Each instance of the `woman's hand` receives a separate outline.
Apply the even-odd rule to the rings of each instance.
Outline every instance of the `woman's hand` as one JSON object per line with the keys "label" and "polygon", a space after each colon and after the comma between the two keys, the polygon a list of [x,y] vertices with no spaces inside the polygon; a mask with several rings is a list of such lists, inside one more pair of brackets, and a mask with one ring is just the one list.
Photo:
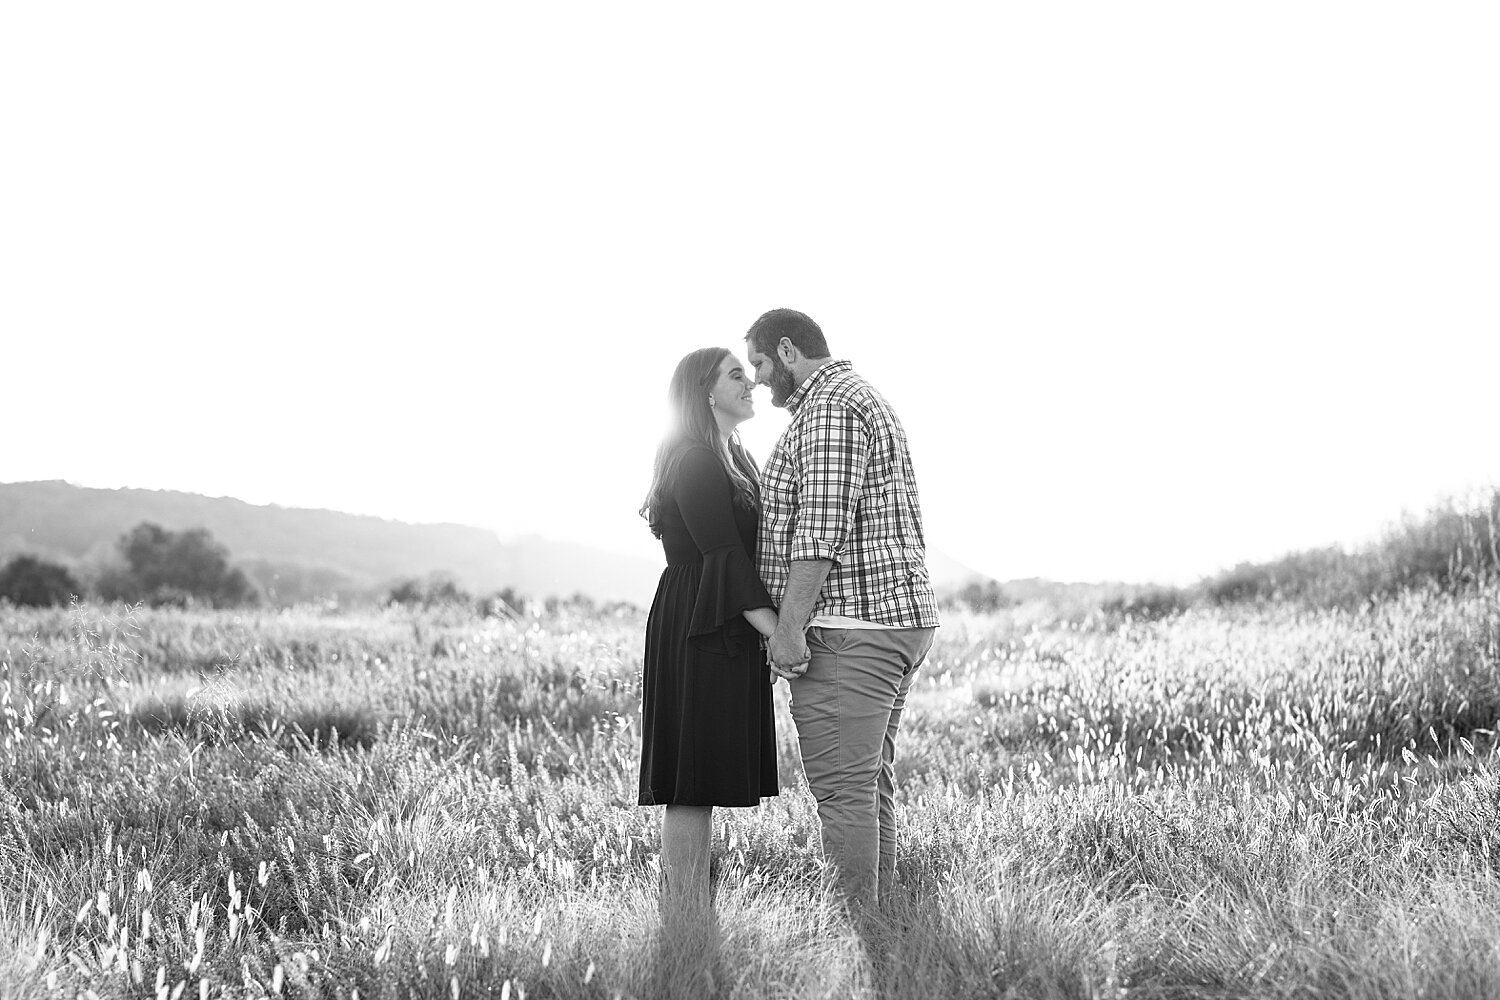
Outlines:
{"label": "woman's hand", "polygon": [[[771,673],[770,682],[774,684],[776,677],[783,677],[789,680],[804,673],[809,655],[806,651],[805,637],[802,638],[802,659],[796,660],[794,652],[790,661],[779,659],[774,655],[774,648],[768,648],[768,667]],[[777,635],[782,631],[781,621],[777,613],[769,608],[758,608],[745,611],[744,616],[769,643],[774,643]]]}
{"label": "woman's hand", "polygon": [[796,629],[786,620],[778,620],[778,625],[768,641],[768,659],[771,669],[776,675],[784,677],[790,680],[805,673],[810,659],[805,633]]}

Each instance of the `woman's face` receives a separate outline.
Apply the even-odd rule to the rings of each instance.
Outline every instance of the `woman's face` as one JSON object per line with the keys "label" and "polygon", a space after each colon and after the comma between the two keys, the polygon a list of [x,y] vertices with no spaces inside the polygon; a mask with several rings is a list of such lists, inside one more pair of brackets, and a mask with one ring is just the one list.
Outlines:
{"label": "woman's face", "polygon": [[728,420],[733,427],[754,415],[751,393],[754,383],[740,360],[731,353],[725,356],[719,366],[717,378],[710,390],[711,408],[721,422]]}

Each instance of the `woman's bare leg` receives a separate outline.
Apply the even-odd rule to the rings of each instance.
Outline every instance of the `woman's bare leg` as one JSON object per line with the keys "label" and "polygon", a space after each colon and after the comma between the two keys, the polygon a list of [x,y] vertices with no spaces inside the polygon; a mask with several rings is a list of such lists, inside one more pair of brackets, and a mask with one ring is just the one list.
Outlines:
{"label": "woman's bare leg", "polygon": [[662,863],[664,880],[662,906],[663,918],[700,919],[710,907],[711,806],[667,805],[665,809],[662,831]]}

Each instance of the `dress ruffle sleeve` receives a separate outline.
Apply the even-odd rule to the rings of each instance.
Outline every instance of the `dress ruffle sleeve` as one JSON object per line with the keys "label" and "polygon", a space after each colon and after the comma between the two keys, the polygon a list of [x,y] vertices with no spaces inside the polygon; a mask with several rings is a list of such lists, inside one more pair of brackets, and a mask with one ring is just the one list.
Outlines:
{"label": "dress ruffle sleeve", "polygon": [[721,642],[731,653],[739,650],[745,642],[758,640],[758,634],[742,614],[749,609],[774,606],[735,527],[733,491],[720,459],[706,448],[692,448],[682,456],[674,494],[686,525],[703,558],[700,583],[689,626],[689,638],[716,646]]}
{"label": "dress ruffle sleeve", "polygon": [[741,545],[735,544],[704,553],[702,574],[689,626],[689,636],[693,638],[708,637],[724,629],[730,650],[737,649],[740,642],[754,639],[759,635],[744,617],[743,612],[757,608],[772,608],[773,604],[750,559]]}

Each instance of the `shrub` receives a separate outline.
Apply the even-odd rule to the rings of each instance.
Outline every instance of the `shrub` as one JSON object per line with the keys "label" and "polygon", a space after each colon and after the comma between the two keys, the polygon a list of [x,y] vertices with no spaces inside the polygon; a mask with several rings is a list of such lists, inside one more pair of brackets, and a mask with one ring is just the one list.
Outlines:
{"label": "shrub", "polygon": [[1372,556],[1393,589],[1429,582],[1445,586],[1494,573],[1500,566],[1500,488],[1495,488],[1488,498],[1463,509],[1452,500],[1433,508],[1422,518],[1407,516],[1373,549]]}
{"label": "shrub", "polygon": [[1195,589],[1211,603],[1219,605],[1286,599],[1311,607],[1357,607],[1371,600],[1428,585],[1447,592],[1500,572],[1500,487],[1484,499],[1465,507],[1451,500],[1435,507],[1422,517],[1407,515],[1377,542],[1353,552],[1334,546],[1293,553],[1263,564],[1242,563],[1225,572],[1202,581]]}
{"label": "shrub", "polygon": [[475,604],[476,613],[482,617],[494,617],[515,620],[525,615],[528,601],[511,587],[507,587],[487,597],[479,598]]}
{"label": "shrub", "polygon": [[80,594],[80,586],[65,567],[26,554],[13,558],[0,572],[0,598],[21,606],[39,607],[68,604],[71,597]]}
{"label": "shrub", "polygon": [[408,606],[421,606],[424,601],[424,592],[420,583],[415,580],[406,580],[399,583],[390,590],[387,599],[387,604],[398,604]]}
{"label": "shrub", "polygon": [[1015,604],[1005,592],[997,581],[991,579],[985,582],[972,580],[959,589],[953,599],[957,604],[968,608],[976,613],[992,613]]}
{"label": "shrub", "polygon": [[386,603],[414,607],[461,606],[473,604],[473,598],[450,577],[443,574],[435,574],[425,582],[414,579],[408,579],[400,582],[389,591]]}
{"label": "shrub", "polygon": [[1101,605],[1101,610],[1110,615],[1127,615],[1138,620],[1158,620],[1185,611],[1190,603],[1189,596],[1179,588],[1167,586],[1151,586],[1106,600]]}
{"label": "shrub", "polygon": [[144,521],[119,539],[117,545],[126,565],[102,574],[98,584],[104,598],[144,602],[154,606],[186,607],[198,601],[220,607],[254,603],[259,596],[242,570],[229,566],[228,550],[203,528],[174,532]]}

